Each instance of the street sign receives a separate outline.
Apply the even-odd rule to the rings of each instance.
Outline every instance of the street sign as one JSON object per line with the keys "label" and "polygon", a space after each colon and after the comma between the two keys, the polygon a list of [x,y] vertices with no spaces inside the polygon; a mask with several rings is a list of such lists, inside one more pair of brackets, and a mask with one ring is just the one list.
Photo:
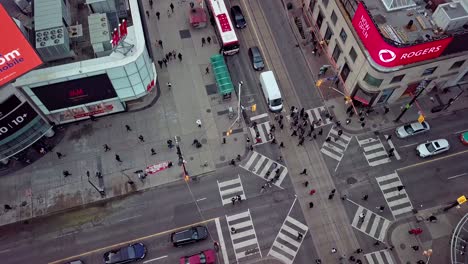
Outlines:
{"label": "street sign", "polygon": [[425,119],[423,115],[421,114],[420,116],[419,114],[418,121],[420,123],[424,122]]}
{"label": "street sign", "polygon": [[464,196],[460,196],[459,198],[457,198],[458,205],[459,203],[460,205],[466,202],[467,200],[466,196],[462,195]]}

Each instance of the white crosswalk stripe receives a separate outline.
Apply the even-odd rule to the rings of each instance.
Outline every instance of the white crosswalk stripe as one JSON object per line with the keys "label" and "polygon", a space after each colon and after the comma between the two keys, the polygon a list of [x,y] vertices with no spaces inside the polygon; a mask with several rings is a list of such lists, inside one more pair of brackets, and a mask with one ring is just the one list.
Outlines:
{"label": "white crosswalk stripe", "polygon": [[[234,250],[237,262],[248,259],[251,256],[258,254],[262,257],[255,230],[250,213],[250,210],[244,212],[230,216],[226,216],[226,220],[230,231],[230,235]],[[234,228],[235,232],[231,232]]]}
{"label": "white crosswalk stripe", "polygon": [[324,143],[321,148],[321,152],[325,155],[329,157],[338,161],[340,161],[342,158],[352,138],[352,137],[344,133],[340,136],[338,138],[338,132],[335,128],[331,128],[331,129],[327,137],[329,137],[332,139],[328,142],[324,142]]}
{"label": "white crosswalk stripe", "polygon": [[232,203],[232,198],[238,195],[240,195],[242,199],[243,200],[247,199],[246,198],[242,184],[239,174],[238,177],[234,179],[226,181],[221,182],[217,181],[218,185],[218,187],[222,202],[223,206],[227,204]]}
{"label": "white crosswalk stripe", "polygon": [[317,125],[314,127],[319,127],[327,125],[333,122],[326,117],[326,113],[328,113],[324,106],[320,106],[322,107],[318,107],[311,109],[309,109],[305,111],[308,115],[309,123],[311,124],[320,120],[322,121]]}
{"label": "white crosswalk stripe", "polygon": [[258,153],[259,152],[252,151],[249,157],[242,162],[239,166],[266,180],[270,180],[276,177],[277,179],[273,184],[281,188],[281,184],[288,173],[288,169],[283,165],[265,156]]}
{"label": "white crosswalk stripe", "polygon": [[[381,241],[383,241],[390,223],[390,221],[385,218],[380,216],[364,207],[359,206],[355,214],[351,225],[355,228],[375,239]],[[363,213],[365,214],[364,220],[359,216]]]}
{"label": "white crosswalk stripe", "polygon": [[385,250],[378,251],[370,253],[364,255],[365,258],[369,264],[393,264],[395,263],[389,251],[385,249]]}
{"label": "white crosswalk stripe", "polygon": [[367,161],[370,166],[376,166],[390,162],[391,162],[391,160],[388,156],[387,150],[385,148],[383,144],[378,136],[375,137],[377,138],[369,138],[361,139],[357,138],[358,143],[361,148],[363,149],[363,153]]}
{"label": "white crosswalk stripe", "polygon": [[[264,144],[271,141],[272,139],[269,135],[271,129],[269,121],[261,123],[257,123],[257,127],[250,126],[252,127],[248,127],[251,137],[253,140],[253,145],[259,145]],[[259,139],[257,142],[257,138]]]}
{"label": "white crosswalk stripe", "polygon": [[395,218],[406,213],[412,212],[413,208],[412,204],[405,190],[398,191],[397,187],[403,185],[397,173],[396,172],[385,176],[377,177],[376,180],[390,209],[392,213]]}
{"label": "white crosswalk stripe", "polygon": [[282,261],[282,263],[289,264],[293,263],[296,255],[299,250],[302,243],[303,239],[298,239],[298,233],[302,234],[304,238],[308,230],[309,227],[293,218],[288,215],[285,220],[268,254]]}

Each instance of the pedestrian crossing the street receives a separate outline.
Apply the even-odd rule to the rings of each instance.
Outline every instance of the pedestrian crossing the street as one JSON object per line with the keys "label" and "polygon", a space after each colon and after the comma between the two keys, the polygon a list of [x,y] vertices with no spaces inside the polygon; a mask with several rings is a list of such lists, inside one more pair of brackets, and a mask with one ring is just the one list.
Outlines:
{"label": "pedestrian crossing the street", "polygon": [[332,139],[329,141],[324,143],[321,148],[321,152],[325,155],[329,157],[338,161],[341,161],[342,158],[352,138],[352,137],[344,133],[340,136],[338,136],[338,132],[334,126],[326,137]]}
{"label": "pedestrian crossing the street", "polygon": [[386,149],[378,136],[375,137],[377,138],[367,138],[363,139],[357,138],[358,143],[361,148],[363,149],[363,153],[367,161],[370,166],[376,166],[391,162],[391,160],[389,157]]}
{"label": "pedestrian crossing the street", "polygon": [[304,111],[308,114],[309,122],[311,124],[315,122],[322,121],[315,126],[316,127],[321,127],[332,123],[332,121],[326,116],[328,112],[324,106],[319,106],[321,107],[318,107]]}
{"label": "pedestrian crossing the street", "polygon": [[413,207],[409,198],[404,188],[398,192],[398,186],[403,186],[403,185],[396,172],[385,176],[377,177],[376,180],[391,211],[394,217],[400,216],[406,213],[412,212]]}
{"label": "pedestrian crossing the street", "polygon": [[355,214],[351,225],[355,228],[364,233],[377,240],[382,241],[384,240],[386,233],[390,223],[390,221],[382,217],[362,206],[358,206],[358,208]]}
{"label": "pedestrian crossing the street", "polygon": [[234,179],[226,181],[220,182],[218,180],[218,186],[223,206],[227,204],[233,203],[232,202],[232,198],[238,196],[236,195],[241,195],[242,201],[246,199],[245,193],[243,187],[240,176],[238,174],[238,177]]}
{"label": "pedestrian crossing the street", "polygon": [[[250,120],[252,125],[249,128],[248,126],[249,132],[253,141],[253,145],[259,145],[264,144],[271,141],[270,134],[269,136],[271,128],[270,124],[269,117],[267,113],[264,113],[259,115],[251,117]],[[255,126],[253,125],[254,121],[257,125]]]}
{"label": "pedestrian crossing the street", "polygon": [[249,157],[242,162],[239,166],[266,180],[270,180],[275,178],[278,179],[272,183],[281,188],[281,184],[288,173],[288,169],[283,165],[269,158],[254,151],[251,151]]}
{"label": "pedestrian crossing the street", "polygon": [[385,249],[385,250],[378,251],[370,253],[364,255],[365,258],[369,264],[393,264],[395,263],[389,251],[390,250]]}
{"label": "pedestrian crossing the street", "polygon": [[293,218],[288,215],[285,220],[268,254],[270,256],[272,256],[282,261],[282,263],[288,264],[292,264],[306,234],[307,234],[308,228],[306,225],[300,222]]}
{"label": "pedestrian crossing the street", "polygon": [[230,216],[226,216],[226,220],[230,231],[230,235],[233,246],[234,251],[237,262],[249,259],[256,254],[260,254],[260,257],[262,257],[255,230],[253,222],[250,214],[250,210]]}

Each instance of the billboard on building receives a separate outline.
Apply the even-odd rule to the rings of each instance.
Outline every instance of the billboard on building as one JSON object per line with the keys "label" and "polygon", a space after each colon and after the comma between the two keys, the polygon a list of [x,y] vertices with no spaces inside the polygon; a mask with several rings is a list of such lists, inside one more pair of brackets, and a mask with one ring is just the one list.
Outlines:
{"label": "billboard on building", "polygon": [[104,74],[93,76],[79,79],[37,87],[32,89],[35,95],[39,98],[49,111],[71,107],[95,102],[116,97],[117,95],[107,75]]}
{"label": "billboard on building", "polygon": [[6,100],[0,104],[0,141],[4,140],[4,139],[13,134],[30,123],[35,118],[38,116],[37,112],[26,102],[21,102],[14,94]]}
{"label": "billboard on building", "polygon": [[452,37],[419,44],[407,47],[396,47],[387,43],[379,32],[368,13],[362,2],[359,4],[352,21],[353,26],[360,38],[363,44],[368,51],[372,59],[381,66],[386,67],[392,67],[414,63],[439,57],[451,41]]}
{"label": "billboard on building", "polygon": [[42,64],[41,59],[27,40],[4,8],[2,4],[0,4],[0,70],[0,86],[15,79]]}

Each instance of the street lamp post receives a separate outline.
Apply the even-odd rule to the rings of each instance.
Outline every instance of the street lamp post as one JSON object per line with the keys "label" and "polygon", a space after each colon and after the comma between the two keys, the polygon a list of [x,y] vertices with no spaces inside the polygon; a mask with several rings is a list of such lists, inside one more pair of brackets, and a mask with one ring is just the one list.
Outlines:
{"label": "street lamp post", "polygon": [[99,192],[102,197],[104,197],[106,194],[104,189],[100,187],[97,187],[90,179],[90,175],[88,170],[87,173],[88,182],[95,190]]}
{"label": "street lamp post", "polygon": [[433,250],[431,249],[427,249],[429,250],[425,250],[423,253],[424,256],[427,256],[426,264],[428,264],[430,260],[431,256],[433,252]]}
{"label": "street lamp post", "polygon": [[238,101],[237,116],[233,123],[231,124],[227,130],[229,134],[227,135],[229,135],[231,130],[235,123],[238,123],[240,126],[240,119],[241,101],[241,88],[243,84],[243,81],[240,81],[238,84]]}
{"label": "street lamp post", "polygon": [[394,121],[394,122],[398,122],[401,118],[412,105],[416,100],[422,93],[430,82],[430,80],[426,79],[425,79],[421,81],[416,90],[420,90],[418,92],[412,99],[404,108],[399,115]]}
{"label": "street lamp post", "polygon": [[460,90],[460,91],[454,98],[450,98],[447,104],[444,109],[445,110],[447,110],[461,95],[461,93],[462,95],[464,91],[461,87],[460,89],[460,85],[457,85],[457,86]]}

